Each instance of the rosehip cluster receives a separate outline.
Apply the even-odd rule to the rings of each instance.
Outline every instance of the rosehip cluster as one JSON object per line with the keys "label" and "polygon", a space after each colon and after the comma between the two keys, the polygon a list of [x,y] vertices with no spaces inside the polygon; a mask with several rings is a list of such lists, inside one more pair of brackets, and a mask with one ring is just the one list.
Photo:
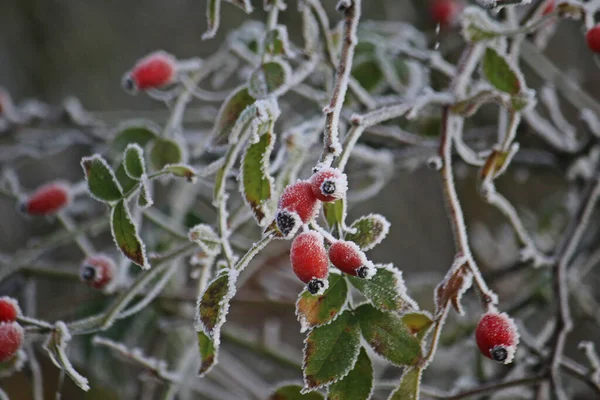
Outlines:
{"label": "rosehip cluster", "polygon": [[24,201],[19,206],[21,211],[30,215],[51,215],[56,213],[70,204],[71,200],[71,193],[69,184],[61,181],[48,183],[38,188]]}
{"label": "rosehip cluster", "polygon": [[87,257],[83,262],[80,269],[80,277],[83,282],[92,287],[100,290],[105,288],[112,280],[115,274],[116,266],[112,259],[102,254],[98,254]]}
{"label": "rosehip cluster", "polygon": [[5,296],[0,298],[0,362],[5,362],[13,358],[21,348],[23,344],[24,335],[24,331],[20,324],[16,320],[21,313],[18,303],[15,299]]}
{"label": "rosehip cluster", "polygon": [[122,81],[123,88],[132,93],[136,93],[139,90],[143,90],[159,88],[169,85],[175,81],[177,73],[177,61],[175,57],[163,51],[156,51],[139,60],[130,71],[125,74]]}
{"label": "rosehip cluster", "polygon": [[339,170],[331,167],[319,168],[308,180],[302,180],[290,185],[284,189],[278,203],[278,210],[275,219],[278,228],[285,238],[291,238],[302,224],[307,224],[317,215],[319,208],[321,202],[333,202],[344,197],[347,191],[347,176]]}
{"label": "rosehip cluster", "polygon": [[506,313],[499,313],[495,311],[490,311],[483,315],[478,324],[475,332],[476,342],[481,353],[485,356],[500,363],[509,364],[513,360],[519,340],[519,334],[513,319],[509,317]]}

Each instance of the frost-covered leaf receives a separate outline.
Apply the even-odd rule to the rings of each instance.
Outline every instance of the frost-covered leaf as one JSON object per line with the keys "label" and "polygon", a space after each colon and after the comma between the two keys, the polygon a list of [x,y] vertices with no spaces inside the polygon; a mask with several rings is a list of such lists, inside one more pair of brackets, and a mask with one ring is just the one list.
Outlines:
{"label": "frost-covered leaf", "polygon": [[292,54],[289,41],[287,27],[284,25],[277,25],[276,29],[271,30],[266,33],[264,44],[264,51],[269,54],[273,56],[291,56]]}
{"label": "frost-covered leaf", "polygon": [[251,13],[253,10],[250,0],[224,0],[226,1],[234,5],[235,5],[243,10],[247,13]]}
{"label": "frost-covered leaf", "polygon": [[126,174],[131,178],[138,180],[140,180],[145,173],[145,166],[144,162],[143,151],[141,147],[135,143],[127,145],[127,146],[124,152],[123,159],[123,163],[125,170]]}
{"label": "frost-covered leaf", "polygon": [[216,365],[217,361],[218,349],[212,339],[207,336],[204,332],[200,331],[197,334],[197,341],[200,354],[201,358],[201,362],[199,370],[198,375],[202,377],[212,369]]}
{"label": "frost-covered leaf", "polygon": [[429,313],[423,312],[410,312],[402,315],[402,320],[407,327],[410,333],[416,336],[417,338],[422,340],[430,328],[433,324],[433,320]]}
{"label": "frost-covered leaf", "polygon": [[499,32],[500,28],[497,23],[490,19],[486,13],[475,7],[467,7],[463,12],[461,19],[462,33],[466,41],[473,42],[496,39],[500,34]]}
{"label": "frost-covered leaf", "polygon": [[317,392],[312,392],[304,394],[302,392],[302,387],[299,385],[287,385],[279,388],[267,399],[270,400],[324,400],[324,396]]}
{"label": "frost-covered leaf", "polygon": [[156,140],[152,145],[150,151],[150,160],[152,167],[156,170],[162,170],[166,165],[175,164],[182,162],[183,156],[183,152],[180,146],[176,141],[162,138],[163,139]]}
{"label": "frost-covered leaf", "polygon": [[360,350],[360,329],[355,317],[349,311],[345,311],[330,323],[313,329],[306,338],[304,350],[304,374],[305,388],[312,390],[337,381],[345,376],[354,366]]}
{"label": "frost-covered leaf", "polygon": [[140,182],[140,190],[138,200],[138,205],[143,209],[151,207],[154,203],[150,191],[150,183],[147,178],[143,176]]}
{"label": "frost-covered leaf", "polygon": [[140,266],[144,269],[150,268],[147,258],[144,244],[138,234],[137,228],[133,222],[129,209],[123,200],[121,200],[111,208],[111,231],[115,242],[122,253],[136,264]]}
{"label": "frost-covered leaf", "polygon": [[219,237],[212,227],[206,224],[199,224],[190,229],[188,236],[190,240],[197,243],[207,255],[215,256],[219,254],[221,250],[221,242]]}
{"label": "frost-covered leaf", "polygon": [[348,288],[345,280],[342,275],[336,274],[330,274],[329,277],[328,287],[322,295],[313,295],[306,289],[301,293],[296,304],[296,314],[302,327],[302,332],[313,327],[322,325],[330,321],[336,317],[345,304],[347,299]]}
{"label": "frost-covered leaf", "polygon": [[482,63],[482,69],[484,77],[498,90],[514,95],[518,94],[524,86],[520,74],[512,64],[509,61],[506,57],[498,53],[495,49],[488,47],[485,52]]}
{"label": "frost-covered leaf", "polygon": [[128,193],[132,189],[138,184],[138,181],[129,177],[126,172],[124,164],[121,162],[115,173],[116,178],[120,185],[124,193]]}
{"label": "frost-covered leaf", "polygon": [[417,367],[408,369],[402,375],[399,387],[391,394],[388,400],[418,400],[420,392],[420,385],[422,370],[421,368],[415,368]]}
{"label": "frost-covered leaf", "polygon": [[344,240],[349,240],[354,242],[364,251],[370,250],[380,243],[388,235],[390,224],[385,217],[379,214],[370,214],[360,218],[353,223],[350,228],[357,231],[354,233],[347,233]]}
{"label": "frost-covered leaf", "polygon": [[177,177],[181,177],[186,179],[190,183],[195,183],[197,179],[197,174],[194,168],[188,165],[184,164],[169,164],[164,167],[165,171]]}
{"label": "frost-covered leaf", "polygon": [[336,226],[343,223],[346,213],[346,204],[344,199],[340,199],[332,203],[323,203],[323,210],[328,224],[330,228]]}
{"label": "frost-covered leaf", "polygon": [[372,363],[365,349],[361,348],[359,355],[353,369],[341,380],[331,385],[329,388],[327,399],[330,400],[366,400],[371,397],[373,388],[373,370]]}
{"label": "frost-covered leaf", "polygon": [[220,24],[220,14],[221,0],[208,0],[206,7],[207,29],[202,36],[202,40],[210,39],[215,36]]}
{"label": "frost-covered leaf", "polygon": [[472,286],[473,276],[466,262],[460,262],[458,259],[454,266],[450,269],[442,282],[437,286],[435,294],[435,301],[437,313],[441,312],[450,302],[458,313],[462,315],[463,313],[462,307],[460,301],[464,293]]}
{"label": "frost-covered leaf", "polygon": [[220,335],[220,328],[224,322],[229,309],[229,303],[235,294],[238,272],[233,269],[225,268],[219,271],[219,275],[209,284],[204,292],[198,299],[196,321],[196,328],[197,332],[203,331],[208,337],[212,339],[215,347],[219,347]]}
{"label": "frost-covered leaf", "polygon": [[380,355],[396,366],[409,365],[415,365],[421,360],[421,348],[420,341],[411,335],[407,327],[403,322],[400,316],[392,312],[383,312],[376,309],[369,304],[364,304],[357,308],[354,313],[359,322],[363,337],[376,353]]}
{"label": "frost-covered leaf", "polygon": [[72,337],[66,326],[62,321],[55,322],[55,330],[49,334],[48,338],[44,344],[44,348],[47,352],[52,362],[59,368],[80,388],[84,391],[88,391],[90,388],[87,378],[78,373],[72,365],[66,353],[66,348]]}
{"label": "frost-covered leaf", "polygon": [[315,16],[312,11],[311,7],[302,7],[302,34],[304,41],[304,50],[306,54],[312,54],[317,48],[319,44],[319,26]]}
{"label": "frost-covered leaf", "polygon": [[248,85],[249,94],[256,99],[263,99],[275,93],[285,85],[291,74],[291,68],[287,62],[279,60],[272,60],[261,65],[254,71],[250,77]]}
{"label": "frost-covered leaf", "polygon": [[250,95],[246,86],[242,86],[234,90],[230,96],[225,100],[217,116],[215,125],[213,129],[210,144],[211,147],[221,146],[227,144],[229,136],[239,117],[246,108],[254,103],[256,99]]}
{"label": "frost-covered leaf", "polygon": [[491,154],[488,157],[480,172],[480,177],[484,178],[491,175],[494,179],[498,176],[500,171],[503,171],[507,160],[509,160],[510,152],[506,151],[502,151],[495,149],[493,149]]}
{"label": "frost-covered leaf", "polygon": [[402,277],[402,273],[391,264],[377,265],[376,274],[370,279],[364,279],[347,275],[347,278],[354,287],[358,290],[377,308],[383,311],[397,311],[404,310],[408,308],[416,308],[414,301],[407,295],[405,283]]}
{"label": "frost-covered leaf", "polygon": [[100,201],[111,202],[120,200],[124,195],[113,171],[101,155],[96,154],[90,157],[86,157],[82,158],[81,164],[85,174],[88,185],[88,188],[92,196]]}
{"label": "frost-covered leaf", "polygon": [[140,120],[134,120],[125,122],[115,129],[118,133],[114,136],[112,143],[112,147],[118,154],[122,154],[126,147],[130,144],[137,144],[143,148],[152,140],[156,139],[159,135],[160,129],[157,125],[150,121]]}
{"label": "frost-covered leaf", "polygon": [[269,164],[270,156],[274,146],[275,138],[273,130],[273,124],[269,124],[269,129],[262,135],[257,143],[250,143],[242,159],[241,166],[241,170],[240,189],[246,201],[250,207],[259,225],[262,226],[267,219],[271,218],[271,213],[269,209],[269,203],[274,191],[274,180],[269,171]]}

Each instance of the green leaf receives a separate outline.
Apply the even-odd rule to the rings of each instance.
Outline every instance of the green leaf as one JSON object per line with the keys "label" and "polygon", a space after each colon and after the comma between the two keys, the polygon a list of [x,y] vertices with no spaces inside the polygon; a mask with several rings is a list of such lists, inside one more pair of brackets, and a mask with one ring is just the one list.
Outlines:
{"label": "green leaf", "polygon": [[267,400],[322,400],[325,398],[320,393],[314,392],[302,394],[302,387],[299,385],[288,385],[278,388]]}
{"label": "green leaf", "polygon": [[85,173],[89,191],[94,198],[100,201],[109,202],[119,201],[123,196],[122,190],[117,180],[113,171],[101,155],[96,154],[90,157],[86,157],[82,158],[81,165]]}
{"label": "green leaf", "polygon": [[306,388],[312,390],[337,381],[343,377],[353,368],[360,350],[360,330],[357,322],[351,312],[347,311],[342,313],[330,323],[313,329],[306,338],[304,350],[304,379]]}
{"label": "green leaf", "polygon": [[117,169],[115,174],[116,178],[125,194],[135,187],[139,183],[134,179],[130,178],[127,174],[123,163],[121,163]]}
{"label": "green leaf", "polygon": [[147,208],[151,207],[154,203],[150,192],[150,183],[146,177],[144,176],[140,182],[141,187],[138,199],[138,205],[142,208]]}
{"label": "green leaf", "polygon": [[216,346],[213,340],[207,336],[204,332],[200,331],[201,332],[197,332],[197,338],[198,346],[201,358],[201,364],[199,369],[198,374],[201,377],[208,373],[216,364],[218,352],[218,346]]}
{"label": "green leaf", "polygon": [[206,224],[201,223],[191,228],[188,234],[190,241],[196,242],[202,249],[207,255],[211,255],[215,256],[219,254],[221,250],[221,241],[219,237],[211,226]]}
{"label": "green leaf", "polygon": [[346,282],[342,275],[336,274],[330,274],[328,282],[329,286],[323,294],[317,296],[312,294],[305,289],[300,295],[296,305],[296,314],[302,327],[302,332],[306,331],[307,329],[322,325],[330,321],[336,317],[345,304],[347,299],[348,289]]}
{"label": "green leaf", "polygon": [[384,76],[378,64],[375,60],[370,59],[364,62],[354,65],[352,69],[352,75],[361,85],[365,89],[370,92],[375,90],[377,88],[382,84],[384,80]]}
{"label": "green leaf", "polygon": [[380,355],[396,366],[409,365],[416,365],[421,359],[421,348],[420,341],[410,334],[407,327],[399,316],[391,312],[383,312],[376,309],[372,306],[368,304],[364,304],[355,310],[356,317],[359,322],[363,337],[376,353]]}
{"label": "green leaf", "polygon": [[270,156],[274,146],[275,139],[271,123],[269,129],[261,136],[259,141],[249,145],[242,159],[241,166],[241,170],[240,189],[243,194],[246,201],[250,207],[259,225],[262,225],[267,219],[271,218],[271,213],[269,209],[269,202],[274,191],[274,180],[269,173],[269,164]]}
{"label": "green leaf", "polygon": [[201,38],[205,40],[213,38],[218,30],[220,23],[220,14],[221,0],[208,0],[206,8],[207,30],[203,34]]}
{"label": "green leaf", "polygon": [[394,268],[393,264],[388,264],[384,265],[377,265],[376,274],[370,279],[364,279],[348,275],[347,278],[354,287],[359,291],[378,309],[382,311],[400,311],[409,308],[416,308],[414,301],[408,297],[402,274],[398,269]]}
{"label": "green leaf", "polygon": [[265,37],[264,46],[264,51],[268,54],[275,56],[280,56],[284,55],[289,56],[292,54],[290,47],[287,28],[285,25],[278,25],[275,29],[268,31]]}
{"label": "green leaf", "polygon": [[496,89],[514,95],[518,94],[523,87],[521,80],[518,73],[515,68],[511,65],[506,57],[499,54],[495,49],[488,47],[485,52],[482,64],[482,70],[485,77]]}
{"label": "green leaf", "polygon": [[169,164],[164,167],[165,171],[177,177],[185,178],[189,183],[195,183],[197,179],[197,174],[194,168],[188,165],[184,164]]}
{"label": "green leaf", "polygon": [[330,386],[327,398],[329,400],[366,400],[370,398],[372,394],[373,384],[373,370],[372,363],[364,348],[361,348],[359,355],[353,369],[341,380],[335,383]]}
{"label": "green leaf", "polygon": [[123,254],[135,263],[145,269],[150,268],[147,258],[144,244],[140,238],[137,229],[132,220],[131,215],[124,201],[122,200],[113,206],[111,213],[111,231],[115,242]]}
{"label": "green leaf", "polygon": [[324,213],[329,227],[332,228],[338,224],[342,224],[345,218],[346,210],[346,204],[343,198],[332,203],[324,203],[323,206]]}
{"label": "green leaf", "polygon": [[344,239],[355,242],[363,251],[365,251],[372,249],[386,237],[389,231],[390,225],[386,218],[379,214],[369,214],[358,219],[351,225],[351,229],[356,229],[356,233],[347,233]]}
{"label": "green leaf", "polygon": [[218,343],[220,336],[220,328],[224,322],[229,309],[229,302],[235,293],[238,274],[237,270],[225,268],[221,270],[219,274],[207,287],[200,297],[198,303],[196,327],[197,332],[203,331],[214,341]]}
{"label": "green leaf", "polygon": [[433,325],[434,321],[428,313],[420,312],[410,312],[402,315],[402,320],[407,327],[410,333],[417,337],[418,339],[422,340],[425,336],[431,326]]}
{"label": "green leaf", "polygon": [[281,61],[271,61],[263,64],[254,71],[250,77],[248,87],[249,94],[256,99],[263,99],[275,93],[285,85],[291,74],[291,68],[287,62]]}
{"label": "green leaf", "polygon": [[401,378],[400,385],[391,395],[388,400],[418,400],[420,392],[420,383],[421,379],[422,369],[418,368],[410,368],[403,374]]}
{"label": "green leaf", "polygon": [[143,148],[152,140],[156,139],[159,135],[160,129],[157,125],[150,121],[140,120],[131,120],[133,121],[128,121],[120,125],[116,130],[118,132],[114,137],[112,141],[112,147],[117,154],[122,154],[129,144],[137,144]]}
{"label": "green leaf", "polygon": [[231,95],[227,98],[221,107],[217,116],[215,125],[212,132],[212,137],[210,142],[210,146],[215,147],[227,144],[229,136],[239,117],[246,108],[254,103],[256,99],[250,95],[246,86],[242,86],[233,91]]}
{"label": "green leaf", "polygon": [[169,164],[176,164],[182,162],[183,156],[182,150],[178,143],[169,139],[160,139],[155,141],[151,147],[150,154],[150,160],[152,167],[156,170],[160,170]]}
{"label": "green leaf", "polygon": [[145,173],[145,167],[143,154],[143,150],[138,144],[132,143],[127,146],[124,152],[123,159],[123,163],[125,170],[126,174],[131,178],[138,180],[140,180]]}

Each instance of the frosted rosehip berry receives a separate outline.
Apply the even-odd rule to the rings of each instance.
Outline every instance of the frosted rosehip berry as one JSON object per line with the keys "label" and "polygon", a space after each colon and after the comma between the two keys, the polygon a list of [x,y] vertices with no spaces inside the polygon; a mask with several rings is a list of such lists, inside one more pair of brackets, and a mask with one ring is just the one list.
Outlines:
{"label": "frosted rosehip berry", "polygon": [[512,362],[519,339],[519,335],[514,321],[506,313],[488,312],[482,316],[475,331],[476,341],[479,349],[483,355],[495,361],[506,364]]}
{"label": "frosted rosehip berry", "polygon": [[329,249],[329,258],[332,264],[343,272],[350,275],[362,278],[370,279],[375,274],[375,267],[367,258],[365,254],[354,242],[339,240],[331,245]]}
{"label": "frosted rosehip berry", "polygon": [[6,362],[15,356],[22,346],[23,342],[24,332],[23,328],[16,322],[0,322],[0,362]]}
{"label": "frosted rosehip berry", "polygon": [[307,288],[310,293],[315,294],[322,293],[327,287],[328,268],[329,264],[326,248],[324,247],[323,236],[319,233],[311,231],[302,233],[295,238],[292,244],[290,252],[290,259],[293,270],[299,279],[307,284]]}
{"label": "frosted rosehip berry", "polygon": [[311,186],[313,193],[318,200],[325,202],[333,202],[344,197],[346,194],[348,186],[347,175],[335,168],[327,167],[320,169],[314,173],[310,179]]}
{"label": "frosted rosehip berry", "polygon": [[457,20],[458,16],[462,9],[462,6],[459,0],[433,0],[430,6],[430,15],[432,20],[436,23],[442,26],[446,26],[453,25]]}
{"label": "frosted rosehip berry", "polygon": [[11,322],[16,321],[17,317],[22,314],[20,308],[16,299],[6,296],[2,296],[4,297],[0,297],[0,322]]}
{"label": "frosted rosehip berry", "polygon": [[19,206],[22,211],[30,215],[50,215],[56,213],[68,205],[71,201],[71,193],[69,184],[61,181],[57,181],[43,185],[38,188],[24,201]]}
{"label": "frosted rosehip berry", "polygon": [[600,24],[598,24],[586,32],[586,39],[588,47],[594,52],[596,53],[600,53]]}
{"label": "frosted rosehip berry", "polygon": [[80,273],[81,280],[90,286],[97,289],[102,289],[113,279],[116,269],[115,262],[110,258],[101,254],[90,256],[85,259],[81,266]]}
{"label": "frosted rosehip berry", "polygon": [[286,187],[283,191],[278,203],[278,211],[276,217],[276,223],[279,229],[285,237],[289,237],[293,236],[301,224],[310,222],[317,215],[319,202],[313,193],[310,182],[306,181],[299,181]]}
{"label": "frosted rosehip berry", "polygon": [[123,87],[128,91],[134,93],[140,90],[144,90],[163,87],[174,82],[177,69],[177,61],[173,56],[163,51],[156,51],[139,60],[134,66],[131,71],[127,72],[123,78]]}

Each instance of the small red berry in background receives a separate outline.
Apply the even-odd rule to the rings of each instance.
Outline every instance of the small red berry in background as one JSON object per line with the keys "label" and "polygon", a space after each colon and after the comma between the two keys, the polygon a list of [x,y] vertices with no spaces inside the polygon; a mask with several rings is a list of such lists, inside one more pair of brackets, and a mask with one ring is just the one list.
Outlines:
{"label": "small red berry in background", "polygon": [[368,260],[366,256],[354,242],[340,240],[332,244],[329,249],[329,258],[332,264],[343,272],[350,275],[362,278],[370,279],[375,273],[375,266]]}
{"label": "small red berry in background", "polygon": [[17,322],[0,322],[0,362],[6,362],[15,356],[22,346],[23,342],[24,332],[23,328]]}
{"label": "small red berry in background", "polygon": [[99,254],[90,256],[85,259],[81,266],[80,272],[80,276],[83,282],[96,289],[103,289],[113,279],[116,269],[116,265],[112,259],[102,254]]}
{"label": "small red berry in background", "polygon": [[492,311],[483,315],[478,324],[475,333],[477,345],[481,353],[485,356],[495,361],[506,364],[512,362],[519,339],[519,335],[514,321],[505,313],[500,313]]}
{"label": "small red berry in background", "polygon": [[318,207],[319,203],[313,192],[309,181],[299,181],[286,187],[283,191],[278,203],[278,212],[276,216],[276,222],[279,229],[285,237],[290,237],[295,233],[301,224],[310,222],[316,215],[318,211]]}
{"label": "small red berry in background", "polygon": [[430,14],[431,18],[434,22],[443,26],[448,26],[452,25],[457,22],[459,14],[462,10],[462,5],[459,0],[432,0],[430,7]]}
{"label": "small red berry in background", "polygon": [[70,185],[61,181],[57,181],[46,184],[36,189],[25,201],[20,204],[20,209],[24,212],[30,215],[50,215],[56,213],[68,205],[71,201]]}
{"label": "small red berry in background", "polygon": [[123,85],[126,90],[132,92],[139,90],[144,90],[163,87],[174,82],[177,70],[177,61],[173,56],[163,51],[156,51],[139,60],[129,72],[125,74],[123,81]]}
{"label": "small red berry in background", "polygon": [[550,14],[555,8],[556,7],[555,0],[548,0],[546,3],[542,13],[542,17],[543,16]]}
{"label": "small red berry in background", "polygon": [[324,237],[318,232],[311,231],[302,233],[295,238],[292,244],[290,252],[290,259],[293,270],[299,279],[307,284],[307,288],[310,293],[315,294],[323,293],[327,289],[328,281],[327,282],[329,262],[324,244]]}
{"label": "small red berry in background", "polygon": [[596,53],[600,53],[600,24],[594,26],[594,27],[587,31],[586,35],[586,39],[588,47],[594,52]]}
{"label": "small red berry in background", "polygon": [[21,313],[20,308],[16,299],[6,296],[2,296],[4,297],[0,297],[0,322],[14,322]]}
{"label": "small red berry in background", "polygon": [[347,175],[335,168],[328,167],[320,169],[314,173],[310,180],[312,190],[317,199],[323,202],[333,202],[344,197],[345,197],[348,187]]}

